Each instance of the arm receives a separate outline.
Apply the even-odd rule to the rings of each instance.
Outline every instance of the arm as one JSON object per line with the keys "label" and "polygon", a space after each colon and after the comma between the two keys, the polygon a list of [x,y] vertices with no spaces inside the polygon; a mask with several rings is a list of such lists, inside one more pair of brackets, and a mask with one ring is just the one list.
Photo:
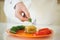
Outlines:
{"label": "arm", "polygon": [[[14,9],[15,11],[15,15],[19,20],[23,21],[27,21],[30,17],[30,15],[27,9],[27,8],[23,2],[24,1],[16,0],[11,0],[12,7],[16,9]],[[24,13],[24,17],[23,18],[22,13]]]}
{"label": "arm", "polygon": [[[26,7],[23,2],[20,2],[16,4],[15,14],[18,19],[22,21],[27,21],[30,17],[30,15]],[[24,13],[24,16],[22,16],[22,13]]]}

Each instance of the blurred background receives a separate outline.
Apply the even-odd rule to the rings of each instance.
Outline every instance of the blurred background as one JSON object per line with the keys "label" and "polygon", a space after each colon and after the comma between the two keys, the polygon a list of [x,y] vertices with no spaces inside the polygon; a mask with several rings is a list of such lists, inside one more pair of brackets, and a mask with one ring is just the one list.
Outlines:
{"label": "blurred background", "polygon": [[3,6],[4,8],[4,0],[0,0],[0,22],[6,22],[6,17],[4,13]]}
{"label": "blurred background", "polygon": [[[5,23],[6,21],[6,17],[4,13],[3,6],[4,8],[4,0],[0,0],[0,22],[1,22]],[[59,20],[55,22],[59,25],[60,25],[60,0],[57,0],[57,8],[56,12],[59,19],[57,19]]]}

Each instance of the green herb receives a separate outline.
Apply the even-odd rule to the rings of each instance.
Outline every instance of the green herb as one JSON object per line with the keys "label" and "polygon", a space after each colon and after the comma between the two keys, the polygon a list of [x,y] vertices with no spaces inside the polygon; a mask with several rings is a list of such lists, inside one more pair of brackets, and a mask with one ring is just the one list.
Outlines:
{"label": "green herb", "polygon": [[24,30],[25,28],[25,26],[23,25],[21,25],[16,27],[20,30]]}
{"label": "green herb", "polygon": [[32,22],[32,19],[30,18],[27,20],[30,22]]}
{"label": "green herb", "polygon": [[10,32],[16,34],[17,31],[20,30],[24,30],[25,28],[25,26],[23,25],[19,25],[21,26],[13,26],[10,30]]}
{"label": "green herb", "polygon": [[18,27],[13,26],[10,30],[10,32],[15,34],[18,29],[16,28]]}

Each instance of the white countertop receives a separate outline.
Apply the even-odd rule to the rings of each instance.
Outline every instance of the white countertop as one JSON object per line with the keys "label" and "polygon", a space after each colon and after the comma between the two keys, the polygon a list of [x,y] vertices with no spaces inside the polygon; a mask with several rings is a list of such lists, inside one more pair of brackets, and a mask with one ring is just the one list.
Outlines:
{"label": "white countertop", "polygon": [[[59,29],[60,31],[60,26],[58,25],[41,25],[37,28],[41,28],[46,27],[50,28],[54,31],[54,35],[52,37],[46,38],[41,38],[38,40],[60,40],[60,34]],[[8,35],[3,35],[5,32],[7,26],[15,25],[17,24],[7,23],[0,23],[0,40],[4,40],[2,39],[7,40],[25,40],[21,38],[12,37]],[[32,40],[31,38],[30,40]],[[4,39],[4,37],[5,37],[5,38]],[[29,40],[29,39],[28,38],[28,40]],[[34,39],[33,38],[33,40],[34,40]],[[36,38],[36,40],[37,40],[37,39]]]}

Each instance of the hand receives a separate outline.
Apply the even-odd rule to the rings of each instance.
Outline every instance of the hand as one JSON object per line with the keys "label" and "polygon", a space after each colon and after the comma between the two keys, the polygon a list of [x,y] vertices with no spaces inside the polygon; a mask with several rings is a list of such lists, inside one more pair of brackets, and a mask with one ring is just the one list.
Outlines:
{"label": "hand", "polygon": [[[26,7],[23,3],[24,2],[21,2],[16,4],[15,15],[19,20],[23,21],[27,21],[30,17],[30,15]],[[22,17],[22,12],[24,15]]]}

